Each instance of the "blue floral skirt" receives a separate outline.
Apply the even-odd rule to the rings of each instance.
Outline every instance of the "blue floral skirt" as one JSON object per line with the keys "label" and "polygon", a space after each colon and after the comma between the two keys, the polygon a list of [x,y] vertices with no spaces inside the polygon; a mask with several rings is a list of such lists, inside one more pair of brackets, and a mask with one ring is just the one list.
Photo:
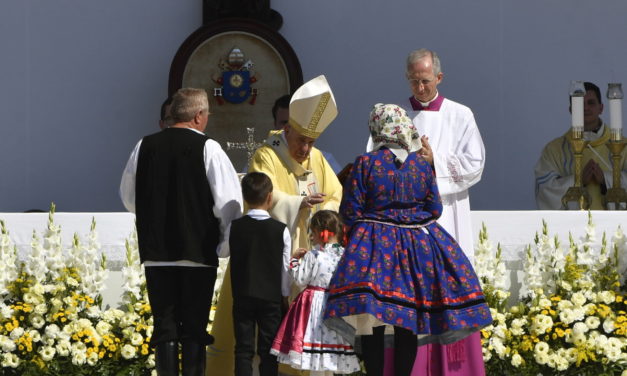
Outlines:
{"label": "blue floral skirt", "polygon": [[412,330],[418,337],[419,344],[436,343],[447,344],[460,340],[490,324],[492,319],[477,277],[469,261],[456,242],[441,226],[434,222],[422,227],[397,225],[373,221],[365,221],[354,224],[347,246],[329,287],[329,294],[325,311],[325,323],[349,337],[356,335],[370,334],[373,327],[387,324]]}

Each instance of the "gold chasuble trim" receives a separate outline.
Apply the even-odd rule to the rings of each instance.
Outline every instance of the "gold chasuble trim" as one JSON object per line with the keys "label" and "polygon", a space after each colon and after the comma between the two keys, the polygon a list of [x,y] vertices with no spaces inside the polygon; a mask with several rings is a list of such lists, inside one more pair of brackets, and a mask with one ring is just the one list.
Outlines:
{"label": "gold chasuble trim", "polygon": [[[607,143],[610,139],[611,135],[609,128],[605,123],[603,133],[600,137],[593,141],[588,141],[588,144],[593,148]],[[567,138],[569,142],[572,141],[572,131],[570,130],[565,133],[565,137]]]}
{"label": "gold chasuble trim", "polygon": [[323,93],[320,98],[315,110],[312,115],[310,122],[306,128],[299,124],[295,119],[290,116],[289,120],[289,124],[297,129],[298,132],[304,136],[316,139],[320,136],[321,132],[316,131],[318,124],[324,113],[331,97],[330,93]]}

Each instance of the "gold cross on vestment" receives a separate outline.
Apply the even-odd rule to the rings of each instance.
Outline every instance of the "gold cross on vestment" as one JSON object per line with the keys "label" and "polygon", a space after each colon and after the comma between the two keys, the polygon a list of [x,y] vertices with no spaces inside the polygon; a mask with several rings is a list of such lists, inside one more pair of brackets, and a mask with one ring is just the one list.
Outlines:
{"label": "gold cross on vestment", "polygon": [[254,139],[254,135],[255,131],[254,128],[246,128],[248,137],[245,142],[227,142],[227,150],[233,150],[231,149],[240,150],[247,150],[247,162],[249,166],[253,155],[257,148],[263,145],[264,142],[257,143]]}

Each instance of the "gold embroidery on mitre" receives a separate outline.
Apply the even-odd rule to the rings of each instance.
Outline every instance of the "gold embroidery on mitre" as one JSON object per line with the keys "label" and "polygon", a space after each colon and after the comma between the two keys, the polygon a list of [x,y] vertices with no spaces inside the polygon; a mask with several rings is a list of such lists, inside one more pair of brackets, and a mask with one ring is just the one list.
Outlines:
{"label": "gold embroidery on mitre", "polygon": [[316,130],[318,124],[326,108],[331,97],[330,93],[323,93],[321,97],[307,127],[304,127],[297,121],[291,116],[289,116],[288,122],[292,127],[296,128],[298,132],[304,136],[316,139],[320,136],[321,132]]}
{"label": "gold embroidery on mitre", "polygon": [[315,139],[319,137],[320,133],[318,132],[312,132],[305,128],[303,126],[290,116],[288,120],[288,124],[297,131],[297,132],[306,137],[314,138]]}
{"label": "gold embroidery on mitre", "polygon": [[322,95],[315,111],[313,114],[309,124],[307,128],[309,131],[314,132],[327,106],[331,96],[328,92],[323,94]]}

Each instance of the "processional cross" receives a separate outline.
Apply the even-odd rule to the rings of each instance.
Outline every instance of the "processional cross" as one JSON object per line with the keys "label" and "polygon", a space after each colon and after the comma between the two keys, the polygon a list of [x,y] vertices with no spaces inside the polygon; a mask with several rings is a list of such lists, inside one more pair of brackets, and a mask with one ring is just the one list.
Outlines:
{"label": "processional cross", "polygon": [[254,139],[254,135],[255,131],[254,128],[246,128],[247,132],[247,140],[244,142],[227,142],[227,150],[233,150],[231,149],[240,150],[247,150],[247,163],[249,166],[253,155],[257,148],[261,147],[263,144],[263,142],[257,143]]}

